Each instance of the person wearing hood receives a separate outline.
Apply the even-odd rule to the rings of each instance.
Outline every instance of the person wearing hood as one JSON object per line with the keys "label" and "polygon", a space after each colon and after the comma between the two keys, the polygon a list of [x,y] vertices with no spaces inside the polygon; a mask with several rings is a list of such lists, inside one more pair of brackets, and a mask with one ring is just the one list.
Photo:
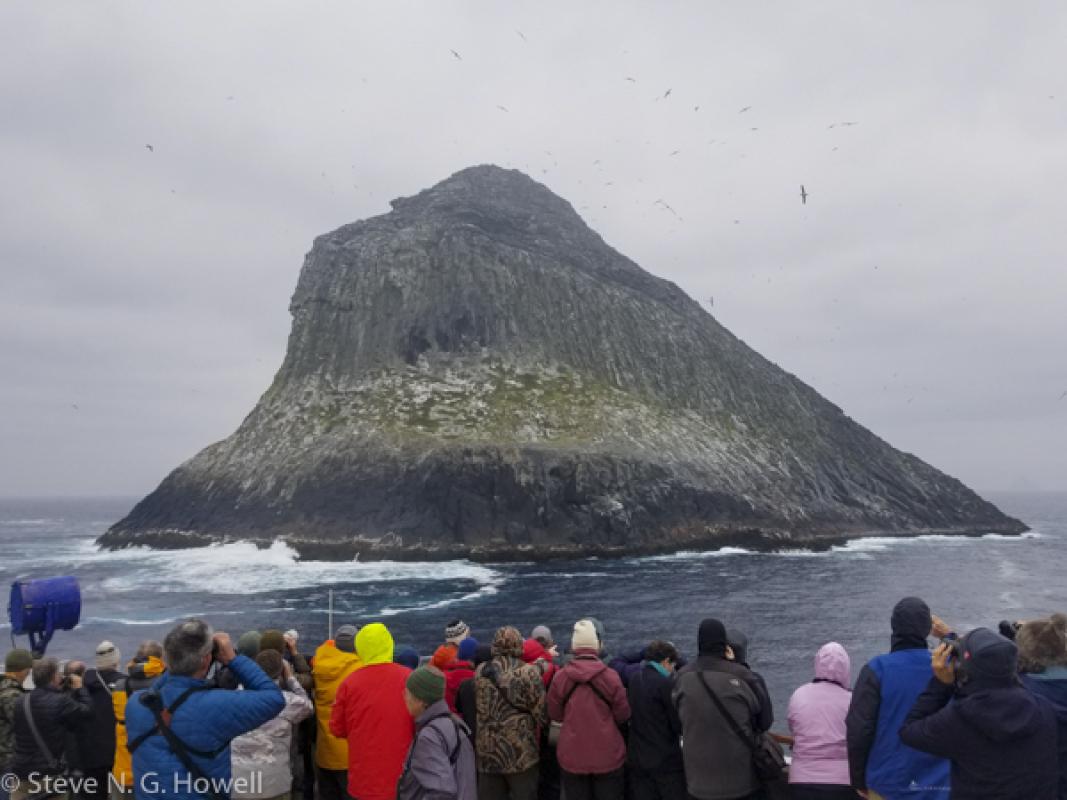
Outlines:
{"label": "person wearing hood", "polygon": [[312,661],[312,671],[316,722],[315,767],[320,800],[347,800],[349,750],[347,741],[332,734],[330,730],[331,714],[338,690],[346,678],[363,665],[355,651],[355,638],[359,629],[352,625],[342,625],[337,629],[334,639],[325,641],[317,650]]}
{"label": "person wearing hood", "polygon": [[719,711],[713,696],[723,705],[746,737],[752,740],[769,729],[774,720],[771,701],[762,682],[750,670],[733,660],[734,653],[728,646],[725,626],[720,620],[708,618],[701,622],[698,635],[698,657],[677,673],[672,698],[682,724],[683,738],[682,748],[688,793],[699,800],[730,800],[760,796],[762,789],[754,767],[751,747],[739,737]]}
{"label": "person wearing hood", "polygon": [[[460,642],[456,648],[452,659],[442,665],[437,663],[437,654],[435,653],[434,663],[444,674],[446,683],[445,694],[445,701],[451,711],[457,713],[456,699],[460,686],[466,681],[473,678],[475,666],[473,662],[478,643],[475,639],[468,637]],[[438,653],[444,648],[439,648]]]}
{"label": "person wearing hood", "polygon": [[553,681],[547,699],[549,718],[562,724],[556,752],[561,769],[561,784],[567,800],[591,800],[595,798],[622,798],[624,789],[623,765],[626,759],[626,744],[619,727],[630,719],[630,707],[619,675],[599,659],[599,641],[592,621],[585,619],[575,623],[572,641],[573,659],[563,667]]}
{"label": "person wearing hood", "polygon": [[1059,774],[1058,791],[1058,800],[1067,800],[1067,615],[1056,613],[1049,618],[1025,622],[1018,628],[1015,639],[1019,652],[1019,671],[1023,686],[1034,694],[1050,703],[1057,717]]}
{"label": "person wearing hood", "polygon": [[984,797],[1005,800],[1057,800],[1058,771],[1056,717],[1051,705],[1021,686],[1017,674],[1017,646],[993,630],[978,627],[954,645],[941,643],[931,656],[934,676],[909,712],[900,731],[901,740],[910,747],[951,761],[951,800],[977,800]]}
{"label": "person wearing hood", "polygon": [[373,623],[362,628],[356,637],[355,644],[362,666],[345,679],[337,693],[330,719],[330,733],[349,742],[348,783],[348,796],[362,800],[394,800],[403,765],[414,735],[414,723],[404,702],[404,688],[411,670],[393,661],[394,638],[382,623]]}
{"label": "person wearing hood", "polygon": [[415,722],[415,737],[405,760],[397,791],[397,800],[475,800],[477,796],[475,758],[469,730],[449,709],[444,699],[445,675],[431,664],[413,671],[407,678],[404,691],[404,701],[408,711]]}
{"label": "person wearing hood", "polygon": [[682,726],[671,697],[674,672],[678,666],[679,654],[670,642],[655,640],[644,649],[645,659],[640,670],[632,675],[627,686],[627,695],[631,710],[627,757],[633,800],[672,800],[686,797],[686,785],[680,741]]}
{"label": "person wearing hood", "polygon": [[850,683],[851,673],[850,659],[844,647],[834,641],[822,646],[815,656],[813,681],[798,688],[791,697],[788,709],[788,724],[794,739],[789,776],[792,800],[848,800],[857,796],[850,784],[845,721],[851,699]]}
{"label": "person wearing hood", "polygon": [[525,663],[533,665],[541,672],[542,680],[547,691],[558,669],[555,663],[553,654],[548,650],[536,639],[526,639],[523,645],[522,658]]}
{"label": "person wearing hood", "polygon": [[847,745],[851,786],[864,796],[870,791],[890,800],[906,797],[910,800],[946,800],[949,790],[949,764],[946,760],[910,747],[900,741],[899,731],[904,719],[928,683],[930,676],[930,659],[927,643],[927,636],[944,637],[951,632],[947,625],[932,615],[928,605],[918,597],[907,597],[896,603],[891,616],[891,652],[872,658],[862,669],[854,687],[846,719]]}
{"label": "person wearing hood", "polygon": [[502,627],[496,631],[492,646],[492,659],[478,667],[475,673],[476,733],[476,751],[479,776],[478,793],[480,800],[536,800],[538,789],[540,746],[539,732],[546,722],[544,686],[538,669],[521,661],[523,640],[518,630],[512,627]]}
{"label": "person wearing hood", "polygon": [[127,666],[127,675],[117,683],[110,696],[115,720],[115,749],[111,775],[112,794],[133,797],[134,780],[131,756],[128,749],[128,740],[125,721],[126,708],[130,698],[134,692],[150,688],[165,671],[163,660],[163,644],[154,640],[146,640],[141,643],[133,659]]}

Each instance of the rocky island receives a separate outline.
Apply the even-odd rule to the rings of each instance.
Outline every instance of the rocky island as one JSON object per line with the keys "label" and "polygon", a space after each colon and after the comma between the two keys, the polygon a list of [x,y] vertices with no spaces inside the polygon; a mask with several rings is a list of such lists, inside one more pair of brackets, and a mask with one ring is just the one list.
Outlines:
{"label": "rocky island", "polygon": [[1020,533],[1027,529],[958,481],[880,439],[794,376],[754,352],[671,282],[655,277],[605,243],[562,198],[518,171],[482,165],[461,171],[430,189],[392,203],[392,212],[320,235],[307,256],[290,306],[293,322],[286,357],[272,384],[235,433],[181,465],[98,541],[102,546],[180,548],[232,540],[286,541],[305,558],[530,560],[556,557],[637,554],[738,545],[753,548],[820,548],[860,535]]}

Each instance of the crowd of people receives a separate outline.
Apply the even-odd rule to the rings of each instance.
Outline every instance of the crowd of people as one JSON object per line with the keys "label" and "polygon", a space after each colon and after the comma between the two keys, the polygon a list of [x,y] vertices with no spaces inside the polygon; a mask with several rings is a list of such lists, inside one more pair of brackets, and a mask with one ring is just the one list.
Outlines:
{"label": "crowd of people", "polygon": [[891,611],[891,649],[866,663],[853,686],[849,653],[833,641],[814,652],[813,679],[793,692],[786,715],[789,733],[771,734],[775,716],[764,678],[750,667],[746,636],[711,617],[699,623],[697,654],[689,661],[669,641],[655,640],[632,652],[609,654],[603,624],[592,618],[578,620],[561,648],[544,625],[524,637],[515,627],[501,627],[484,643],[459,619],[444,626],[441,645],[426,655],[396,645],[385,624],[343,625],[313,652],[301,652],[298,631],[248,631],[235,642],[200,619],[183,620],[161,642],[144,641],[127,664],[108,640],[96,647],[94,667],[10,650],[0,684],[0,765],[4,800],[108,800],[394,800],[732,800],[739,798],[965,800],[972,798],[1067,800],[1067,615],[956,633],[917,598],[904,598]]}

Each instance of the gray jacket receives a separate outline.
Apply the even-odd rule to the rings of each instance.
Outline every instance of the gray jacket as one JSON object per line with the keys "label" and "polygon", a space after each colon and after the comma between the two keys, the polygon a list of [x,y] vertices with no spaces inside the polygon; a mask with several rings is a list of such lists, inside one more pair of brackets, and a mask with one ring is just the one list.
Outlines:
{"label": "gray jacket", "polygon": [[461,719],[452,714],[443,699],[428,707],[415,721],[416,732],[397,786],[397,800],[477,800],[475,756],[468,729]]}
{"label": "gray jacket", "polygon": [[701,682],[702,677],[744,732],[751,737],[769,728],[772,720],[770,701],[759,679],[742,665],[711,656],[702,656],[678,673],[672,697],[682,724],[683,756],[688,792],[700,800],[715,800],[744,797],[759,790],[760,784],[752,764],[752,751],[735,733],[723,717]]}

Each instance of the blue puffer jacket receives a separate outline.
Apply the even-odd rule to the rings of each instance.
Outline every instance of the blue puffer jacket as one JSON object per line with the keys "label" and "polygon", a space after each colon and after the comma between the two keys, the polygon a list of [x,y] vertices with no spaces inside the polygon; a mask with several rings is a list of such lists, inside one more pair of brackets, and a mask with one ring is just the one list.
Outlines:
{"label": "blue puffer jacket", "polygon": [[[230,794],[231,758],[229,743],[232,739],[258,727],[280,713],[285,704],[282,692],[254,661],[244,656],[237,656],[229,665],[244,690],[207,689],[193,692],[173,714],[171,729],[187,746],[200,751],[213,751],[222,748],[212,760],[193,756],[194,761],[208,778],[215,782],[216,791],[227,798]],[[208,795],[195,791],[186,769],[161,735],[155,734],[147,738],[133,753],[136,800],[158,800],[162,796],[172,800],[200,800]],[[140,701],[146,691],[137,691],[127,704],[126,721],[129,741],[133,742],[156,726],[151,710]],[[164,705],[170,707],[187,688],[204,685],[205,681],[166,672],[160,677],[153,688],[161,693]]]}
{"label": "blue puffer jacket", "polygon": [[1054,666],[1041,673],[1025,674],[1021,676],[1023,685],[1034,694],[1049,701],[1057,718],[1058,732],[1058,755],[1059,767],[1058,800],[1067,800],[1067,667]]}

